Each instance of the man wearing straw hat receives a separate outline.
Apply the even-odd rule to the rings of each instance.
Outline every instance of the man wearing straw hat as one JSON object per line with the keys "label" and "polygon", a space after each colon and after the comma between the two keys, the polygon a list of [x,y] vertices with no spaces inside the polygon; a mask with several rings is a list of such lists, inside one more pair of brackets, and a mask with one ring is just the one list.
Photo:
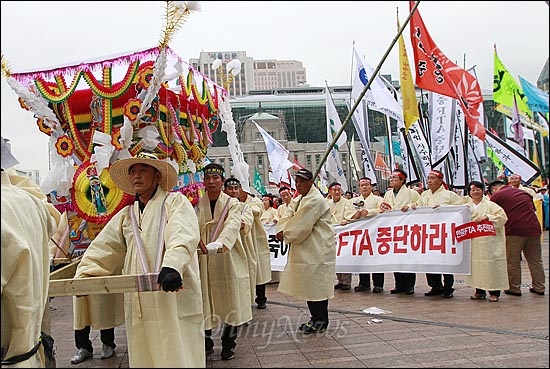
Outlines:
{"label": "man wearing straw hat", "polygon": [[197,209],[200,229],[201,247],[206,253],[199,256],[205,324],[205,338],[204,345],[208,356],[214,349],[214,342],[212,338],[212,329],[219,325],[223,325],[221,359],[226,360],[233,360],[238,327],[252,319],[251,298],[251,286],[246,253],[240,237],[241,211],[239,201],[222,192],[222,187],[224,183],[224,168],[216,163],[210,163],[204,167],[203,172],[204,176],[205,194],[199,201]]}
{"label": "man wearing straw hat", "polygon": [[112,275],[123,269],[124,274],[152,275],[150,283],[158,291],[125,293],[125,319],[130,367],[205,367],[205,357],[203,338],[203,314],[198,262],[196,252],[199,238],[197,217],[189,200],[179,193],[170,193],[177,181],[177,172],[169,162],[160,160],[153,153],[141,152],[135,157],[118,160],[110,166],[110,174],[115,184],[125,192],[135,194],[135,202],[120,211],[111,219],[86,250],[76,272],[75,278]]}

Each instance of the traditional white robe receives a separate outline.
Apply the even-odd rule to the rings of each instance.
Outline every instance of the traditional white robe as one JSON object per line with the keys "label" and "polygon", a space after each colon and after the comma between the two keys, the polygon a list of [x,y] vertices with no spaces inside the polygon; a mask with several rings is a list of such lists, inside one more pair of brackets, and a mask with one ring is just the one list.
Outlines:
{"label": "traditional white robe", "polygon": [[463,204],[464,200],[459,195],[452,191],[445,189],[444,186],[440,186],[434,193],[431,189],[424,190],[415,204],[418,206],[426,206],[447,205],[456,205]]}
{"label": "traditional white robe", "polygon": [[[205,322],[205,329],[211,329],[220,324],[224,323],[234,326],[238,326],[252,319],[251,299],[250,292],[251,287],[246,253],[240,237],[240,226],[241,218],[239,201],[222,192],[218,198],[212,215],[209,198],[206,193],[199,201],[197,211],[201,239],[206,246],[210,241],[217,241],[222,243],[226,252],[211,255],[200,255],[199,258]],[[219,221],[223,222],[221,230],[216,240],[211,240],[212,233]],[[227,202],[229,202],[227,216],[220,220],[223,209]],[[201,343],[204,345],[204,338]]]}
{"label": "traditional white robe", "polygon": [[276,209],[272,207],[267,208],[269,209],[264,209],[262,203],[262,213],[260,218],[263,224],[264,223],[274,223],[276,219],[278,222],[278,214]]}
{"label": "traditional white robe", "polygon": [[254,217],[252,231],[252,235],[257,257],[257,267],[255,285],[259,285],[267,283],[271,280],[271,258],[269,245],[266,232],[262,222],[260,218],[263,211],[263,204],[261,199],[250,196],[248,196],[245,203],[251,208]]}
{"label": "traditional white robe", "polygon": [[257,256],[253,238],[253,229],[254,217],[251,207],[243,202],[240,202],[241,220],[241,228],[240,230],[241,240],[243,244],[247,258],[250,286],[251,303],[254,303],[256,282],[257,266]]}
{"label": "traditional white robe", "polygon": [[487,290],[504,290],[509,288],[506,253],[506,242],[504,226],[508,218],[503,209],[495,203],[491,202],[488,198],[484,197],[476,207],[468,196],[468,204],[472,209],[472,219],[486,215],[495,227],[496,236],[486,236],[471,239],[471,275],[465,275],[465,284],[472,287]]}
{"label": "traditional white robe", "polygon": [[290,243],[288,258],[285,268],[281,273],[278,291],[299,299],[310,301],[319,301],[334,298],[334,289],[333,285],[335,272],[336,251],[332,215],[327,201],[316,187],[313,185],[306,196],[299,196],[292,201],[284,217],[277,225],[277,232],[282,231],[285,242]]}
{"label": "traditional white robe", "polygon": [[[127,336],[130,367],[205,367],[205,358],[203,314],[198,261],[196,252],[199,239],[198,222],[192,206],[188,199],[180,193],[168,193],[159,188],[140,214],[138,202],[121,210],[111,219],[86,250],[76,272],[75,278],[97,276],[107,276],[115,274],[122,269],[122,274],[142,274],[143,271],[136,246],[136,236],[133,231],[129,211],[133,211],[140,227],[149,271],[154,272],[160,226],[164,228],[164,251],[161,267],[167,267],[177,270],[182,277],[184,289],[174,293],[162,291],[125,293],[125,325]],[[167,224],[160,224],[163,202],[167,213]]]}
{"label": "traditional white robe", "polygon": [[328,201],[331,211],[333,224],[339,225],[342,220],[350,221],[355,213],[356,211],[355,207],[351,201],[343,197],[342,196],[338,202],[334,202],[332,199]]}
{"label": "traditional white robe", "polygon": [[392,206],[392,210],[401,210],[404,206],[412,203],[416,203],[421,195],[415,190],[402,185],[396,196],[393,190],[386,191],[384,195],[384,202],[385,202]]}
{"label": "traditional white robe", "polygon": [[[383,198],[379,196],[375,195],[371,192],[367,197],[360,195],[352,199],[353,203],[357,210],[361,210],[366,209],[368,212],[367,217],[374,216],[380,214],[379,205],[383,202]],[[363,201],[363,205],[359,206],[355,205],[361,201]]]}
{"label": "traditional white robe", "polygon": [[[44,310],[47,306],[50,268],[49,261],[49,240],[57,228],[56,220],[51,214],[46,202],[24,190],[13,185],[7,173],[1,172],[1,206],[2,210],[1,227],[1,342],[2,350],[6,349],[6,359],[27,353],[38,343],[42,326]],[[41,354],[43,350],[41,345],[38,353],[28,359],[9,367],[27,367],[37,368],[45,365]]]}

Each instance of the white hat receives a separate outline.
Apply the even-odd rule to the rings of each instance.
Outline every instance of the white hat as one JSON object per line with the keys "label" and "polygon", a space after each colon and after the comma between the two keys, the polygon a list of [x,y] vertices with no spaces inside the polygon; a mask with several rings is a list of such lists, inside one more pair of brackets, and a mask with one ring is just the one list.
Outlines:
{"label": "white hat", "polygon": [[141,152],[134,157],[119,160],[114,162],[109,169],[110,176],[116,185],[125,192],[130,194],[134,194],[133,186],[129,176],[129,170],[132,165],[137,164],[142,164],[151,166],[158,170],[162,175],[159,185],[164,191],[171,191],[176,186],[178,174],[173,165],[166,161],[158,159],[154,153],[148,152]]}

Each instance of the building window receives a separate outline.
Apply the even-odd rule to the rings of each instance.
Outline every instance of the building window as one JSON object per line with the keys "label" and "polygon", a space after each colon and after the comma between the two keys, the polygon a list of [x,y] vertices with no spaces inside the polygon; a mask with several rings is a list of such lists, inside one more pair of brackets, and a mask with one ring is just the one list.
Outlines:
{"label": "building window", "polygon": [[347,161],[347,155],[346,153],[342,153],[341,155],[342,159],[342,165],[345,166]]}
{"label": "building window", "polygon": [[318,166],[320,162],[320,158],[321,156],[320,154],[316,154],[315,157],[316,166]]}
{"label": "building window", "polygon": [[311,167],[312,164],[311,155],[306,155],[306,165],[307,167]]}
{"label": "building window", "polygon": [[259,169],[262,169],[263,167],[263,156],[257,156],[257,164]]}

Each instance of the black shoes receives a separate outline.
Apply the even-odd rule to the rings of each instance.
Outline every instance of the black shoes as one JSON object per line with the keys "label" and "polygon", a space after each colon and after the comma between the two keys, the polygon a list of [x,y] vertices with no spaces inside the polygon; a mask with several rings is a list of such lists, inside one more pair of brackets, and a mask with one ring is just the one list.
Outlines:
{"label": "black shoes", "polygon": [[515,292],[508,289],[509,290],[504,290],[504,293],[508,295],[517,296],[519,297],[523,295],[522,294],[521,292]]}
{"label": "black shoes", "polygon": [[541,296],[545,294],[545,291],[537,291],[533,288],[531,288],[530,287],[529,292],[534,293],[538,295],[542,295]]}
{"label": "black shoes", "polygon": [[433,288],[428,292],[424,293],[425,296],[438,296],[443,294],[443,290],[434,288]]}
{"label": "black shoes", "polygon": [[349,290],[351,289],[351,285],[342,285],[341,290]]}
{"label": "black shoes", "polygon": [[414,287],[410,287],[412,288],[404,289],[405,290],[398,289],[394,289],[390,290],[390,294],[398,294],[403,293],[406,295],[413,295],[414,293]]}
{"label": "black shoes", "polygon": [[267,298],[265,297],[261,298],[256,296],[255,301],[257,304],[257,309],[266,309],[266,304]]}
{"label": "black shoes", "polygon": [[378,286],[376,286],[374,287],[372,292],[375,293],[381,293],[383,292],[383,288]]}
{"label": "black shoes", "polygon": [[364,286],[360,284],[354,287],[354,291],[357,292],[370,291],[371,288],[366,286]]}
{"label": "black shoes", "polygon": [[443,295],[444,298],[452,298],[453,296],[453,291],[449,291],[451,292],[445,292]]}
{"label": "black shoes", "polygon": [[233,351],[232,350],[228,350],[226,351],[222,351],[221,354],[221,359],[224,360],[231,360],[233,359],[235,355]]}
{"label": "black shoes", "polygon": [[[233,351],[237,344],[235,343],[237,342],[232,342],[230,345],[231,348],[228,347],[222,347],[221,358],[223,360],[232,360],[234,357],[235,356],[234,351]],[[223,342],[222,341],[222,346],[223,346]]]}
{"label": "black shoes", "polygon": [[301,324],[299,328],[299,330],[303,332],[304,334],[308,334],[324,332],[327,328],[328,327],[328,323],[323,324],[319,325],[319,324],[312,321],[309,321],[309,322]]}

